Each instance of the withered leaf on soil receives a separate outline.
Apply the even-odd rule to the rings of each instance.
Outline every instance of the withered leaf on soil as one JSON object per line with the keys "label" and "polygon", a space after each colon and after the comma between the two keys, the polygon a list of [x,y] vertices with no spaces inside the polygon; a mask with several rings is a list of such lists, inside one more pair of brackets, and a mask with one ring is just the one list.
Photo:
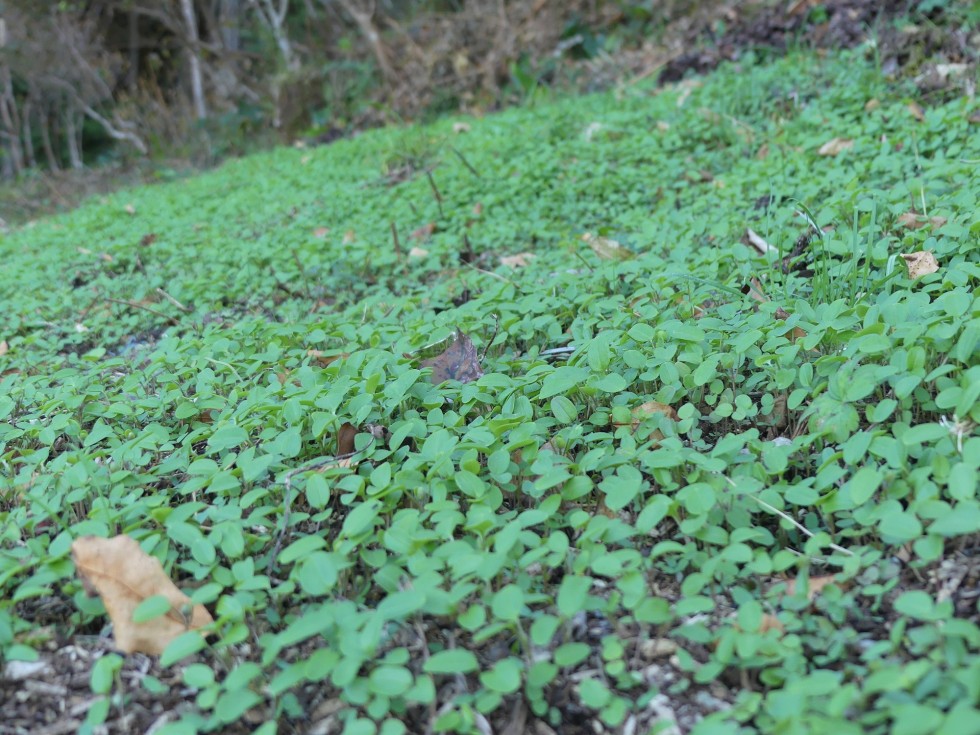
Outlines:
{"label": "withered leaf on soil", "polygon": [[[647,418],[655,414],[661,414],[665,416],[670,420],[675,422],[679,420],[677,413],[671,406],[655,401],[647,401],[632,410],[631,430],[635,432],[643,421]],[[660,429],[655,429],[649,434],[648,439],[657,442],[663,440],[664,436]]]}
{"label": "withered leaf on soil", "polygon": [[929,224],[933,230],[943,226],[947,223],[947,218],[936,216],[926,218],[913,211],[901,214],[897,219],[897,223],[908,229],[917,230]]}
{"label": "withered leaf on soil", "polygon": [[[112,621],[116,646],[125,653],[141,652],[154,655],[160,654],[173,639],[189,630],[198,629],[214,621],[202,604],[193,605],[190,599],[173,584],[157,559],[146,554],[135,540],[125,534],[109,538],[87,536],[76,539],[72,544],[72,558],[88,595],[98,593]],[[134,611],[145,599],[159,595],[169,602],[170,608],[166,613],[144,622],[133,622]]]}
{"label": "withered leaf on soil", "polygon": [[436,225],[433,221],[421,226],[413,231],[409,236],[411,238],[421,242],[428,241],[436,229]]}
{"label": "withered leaf on soil", "polygon": [[311,348],[307,350],[307,355],[312,358],[321,366],[326,367],[338,360],[342,360],[347,359],[350,355],[350,353],[344,352],[333,354],[327,354],[320,350]]}
{"label": "withered leaf on soil", "polygon": [[853,147],[854,143],[853,139],[846,139],[837,137],[832,139],[819,148],[818,155],[825,156],[835,156]]}
{"label": "withered leaf on soil", "polygon": [[[760,280],[754,277],[750,280],[750,284],[742,289],[743,293],[749,294],[752,299],[761,303],[768,303],[770,300],[764,291],[764,288]],[[791,314],[782,307],[777,307],[774,315],[776,318],[784,321],[790,318]],[[791,336],[794,341],[801,339],[806,337],[806,332],[798,327],[794,327]]]}
{"label": "withered leaf on soil", "polygon": [[475,347],[469,337],[457,329],[456,338],[445,351],[435,357],[421,361],[422,367],[432,367],[431,382],[437,385],[447,380],[457,380],[462,383],[472,382],[482,377],[483,373]]}
{"label": "withered leaf on soil", "polygon": [[913,280],[925,275],[937,272],[939,268],[938,262],[931,251],[917,251],[909,254],[901,254],[901,256],[906,262],[909,275]]}
{"label": "withered leaf on soil", "polygon": [[[807,581],[806,587],[807,589],[806,595],[808,600],[812,601],[822,590],[825,587],[830,584],[835,583],[835,579],[833,575],[824,576],[810,577]],[[794,578],[787,581],[786,592],[786,596],[795,596],[797,593],[797,586],[798,578]]]}
{"label": "withered leaf on soil", "polygon": [[600,259],[611,260],[627,260],[634,257],[634,253],[621,245],[618,241],[588,233],[583,234],[581,239],[588,244]]}
{"label": "withered leaf on soil", "polygon": [[530,261],[536,257],[534,254],[527,252],[524,252],[509,256],[500,256],[500,264],[513,268],[519,268],[526,267]]}

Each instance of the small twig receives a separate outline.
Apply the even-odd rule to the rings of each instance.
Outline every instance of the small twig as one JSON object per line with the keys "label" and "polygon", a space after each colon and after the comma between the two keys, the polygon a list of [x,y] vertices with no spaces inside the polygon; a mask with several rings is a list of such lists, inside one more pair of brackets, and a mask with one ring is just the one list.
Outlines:
{"label": "small twig", "polygon": [[573,254],[581,260],[586,266],[590,272],[594,273],[595,271],[594,269],[588,262],[581,253],[577,250],[572,250]]}
{"label": "small twig", "polygon": [[291,512],[292,494],[292,478],[298,474],[316,470],[342,460],[351,458],[372,448],[377,438],[372,435],[371,441],[361,449],[339,455],[333,455],[329,457],[324,457],[288,471],[283,477],[284,492],[284,506],[281,523],[267,566],[267,574],[271,574],[277,557],[281,549],[288,530]]}
{"label": "small twig", "polygon": [[495,313],[493,314],[494,322],[494,331],[492,336],[490,340],[486,343],[484,351],[479,360],[481,364],[485,359],[490,346],[491,346],[497,335],[499,328],[499,316]]}
{"label": "small twig", "polygon": [[306,271],[299,257],[297,250],[294,247],[291,251],[292,256],[301,276],[303,279],[303,286],[305,294],[308,299],[312,299],[308,281]]}
{"label": "small twig", "polygon": [[274,269],[270,264],[269,271],[276,283],[276,286],[290,296],[294,298],[300,298],[301,295],[290,288],[279,278]]}
{"label": "small twig", "polygon": [[512,286],[517,287],[515,283],[504,277],[496,273],[482,269],[470,263],[466,263],[463,265],[486,275],[490,276],[499,280]]}
{"label": "small twig", "polygon": [[431,171],[427,169],[425,173],[436,200],[441,219],[445,217],[442,205],[442,197],[438,189]]}
{"label": "small twig", "polygon": [[[760,498],[750,493],[745,493],[762,506],[779,516],[790,523],[810,538],[814,537],[813,533],[790,516],[764,501]],[[854,556],[853,552],[834,543],[828,545],[833,549],[848,556]],[[737,489],[736,483],[727,477],[723,476],[728,483]]]}
{"label": "small twig", "polygon": [[179,320],[174,317],[141,304],[135,302],[107,297],[106,296],[106,301],[128,306],[132,308],[143,310],[165,319],[174,325],[179,324]]}
{"label": "small twig", "polygon": [[450,150],[459,158],[462,163],[473,176],[477,178],[483,178],[476,168],[472,166],[460,151],[453,146],[449,146]]}
{"label": "small twig", "polygon": [[186,313],[190,313],[191,309],[184,305],[162,289],[158,287],[156,290],[159,294],[165,298],[178,309]]}
{"label": "small twig", "polygon": [[235,368],[230,363],[222,361],[209,357],[205,357],[204,359],[212,363],[226,367],[233,373],[235,377],[239,384],[244,382],[239,374]]}
{"label": "small twig", "polygon": [[399,262],[403,262],[404,258],[403,252],[399,238],[396,223],[392,220],[390,223],[390,228],[396,252]]}

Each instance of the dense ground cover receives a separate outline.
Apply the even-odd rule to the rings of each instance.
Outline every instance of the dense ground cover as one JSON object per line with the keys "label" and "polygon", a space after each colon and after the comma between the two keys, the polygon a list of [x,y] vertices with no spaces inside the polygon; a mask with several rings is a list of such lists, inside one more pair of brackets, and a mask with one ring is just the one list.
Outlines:
{"label": "dense ground cover", "polygon": [[[980,461],[977,167],[980,143],[967,98],[922,108],[860,55],[841,58],[796,56],[768,65],[745,64],[661,91],[642,87],[419,128],[381,130],[316,149],[283,149],[237,161],[190,181],[130,191],[3,237],[0,283],[0,648],[6,663],[0,686],[6,732],[98,731],[394,733],[777,732],[980,733],[977,467]],[[214,619],[208,646],[195,631],[179,636],[159,657],[115,654],[101,601],[85,595],[69,554],[75,537],[118,535],[135,538]],[[903,255],[931,250],[939,270],[911,275]]]}

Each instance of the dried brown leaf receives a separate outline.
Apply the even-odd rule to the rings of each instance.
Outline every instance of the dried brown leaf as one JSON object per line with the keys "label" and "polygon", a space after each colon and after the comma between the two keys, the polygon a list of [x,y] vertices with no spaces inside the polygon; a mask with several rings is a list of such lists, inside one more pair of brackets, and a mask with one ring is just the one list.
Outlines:
{"label": "dried brown leaf", "polygon": [[338,448],[337,451],[338,455],[347,455],[353,453],[355,449],[355,437],[358,429],[348,422],[344,422],[339,429],[337,433]]}
{"label": "dried brown leaf", "polygon": [[[821,592],[824,587],[835,582],[834,575],[810,577],[807,582],[807,599],[811,601]],[[797,594],[797,579],[793,578],[787,582],[786,591],[786,595],[793,596]]]}
{"label": "dried brown leaf", "polygon": [[[157,559],[145,553],[136,541],[128,536],[121,535],[110,538],[87,536],[76,539],[72,544],[72,556],[80,578],[89,594],[94,590],[100,596],[113,623],[113,632],[117,647],[127,653],[139,652],[159,655],[173,639],[189,630],[197,629],[212,623],[213,619],[202,604],[193,605],[192,601],[173,584]],[[150,620],[138,623],[133,622],[133,614],[140,603],[153,596],[163,596],[170,604],[170,610],[165,614]]]}
{"label": "dried brown leaf", "polygon": [[776,616],[769,613],[763,613],[759,633],[765,633],[771,630],[776,630],[782,634],[786,629],[782,623]]}
{"label": "dried brown leaf", "polygon": [[[631,431],[635,432],[643,421],[654,414],[662,414],[672,421],[679,421],[677,413],[671,406],[655,401],[648,401],[631,410],[632,418],[630,423]],[[649,434],[648,439],[657,442],[661,441],[664,437],[662,432],[658,429],[654,429]]]}
{"label": "dried brown leaf", "polygon": [[945,217],[935,216],[926,218],[914,211],[910,211],[900,215],[897,219],[898,224],[908,229],[917,230],[923,228],[928,224],[934,230],[939,228],[946,224],[947,220]]}
{"label": "dried brown leaf", "polygon": [[317,349],[307,349],[307,355],[314,359],[319,364],[324,367],[328,366],[339,359],[347,359],[350,353],[345,352],[333,354],[327,354]]}
{"label": "dried brown leaf", "polygon": [[634,254],[615,240],[595,235],[588,232],[583,234],[581,239],[588,244],[600,259],[611,260],[627,260],[633,258]]}
{"label": "dried brown leaf", "polygon": [[421,242],[423,241],[427,241],[436,230],[436,224],[433,222],[429,222],[413,231],[409,236],[411,238]]}
{"label": "dried brown leaf", "polygon": [[536,257],[533,253],[527,252],[524,252],[513,255],[500,257],[500,264],[512,268],[520,268],[528,266],[530,261]]}
{"label": "dried brown leaf", "polygon": [[482,377],[483,373],[475,347],[469,337],[457,329],[456,338],[445,351],[433,358],[427,359],[421,362],[422,367],[432,367],[431,382],[437,385],[447,380],[457,380],[462,383],[472,382]]}
{"label": "dried brown leaf", "polygon": [[872,98],[867,101],[863,109],[867,112],[871,112],[880,107],[881,104],[879,100],[875,98]]}
{"label": "dried brown leaf", "polygon": [[146,247],[151,245],[155,242],[158,237],[156,233],[148,233],[141,238],[140,243],[141,246]]}
{"label": "dried brown leaf", "polygon": [[925,116],[923,108],[917,103],[913,101],[908,103],[907,108],[908,111],[911,115],[914,118],[918,121],[923,121]]}
{"label": "dried brown leaf", "polygon": [[325,239],[330,232],[330,228],[321,226],[316,228],[313,232],[313,236],[317,239]]}
{"label": "dried brown leaf", "polygon": [[906,262],[909,275],[913,280],[925,275],[937,272],[939,268],[938,262],[931,251],[917,251],[917,252],[906,254],[901,254],[901,256]]}
{"label": "dried brown leaf", "polygon": [[818,151],[818,155],[825,156],[835,156],[853,147],[854,143],[854,139],[847,139],[836,137],[824,144]]}
{"label": "dried brown leaf", "polygon": [[9,346],[6,340],[0,340],[0,356],[4,356],[9,350]]}

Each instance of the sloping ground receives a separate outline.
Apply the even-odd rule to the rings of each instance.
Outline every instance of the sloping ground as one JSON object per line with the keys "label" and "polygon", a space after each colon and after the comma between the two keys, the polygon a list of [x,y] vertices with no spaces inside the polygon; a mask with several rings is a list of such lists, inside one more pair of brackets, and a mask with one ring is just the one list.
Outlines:
{"label": "sloping ground", "polygon": [[[315,150],[283,150],[234,162],[190,182],[130,191],[0,240],[0,570],[1,732],[521,733],[698,732],[980,733],[977,467],[980,463],[978,217],[980,141],[967,98],[923,109],[859,55],[838,59],[792,56],[770,66],[723,68],[709,78],[654,93],[641,88],[426,128],[378,131]],[[215,620],[208,646],[191,630],[157,656],[116,653],[101,601],[86,595],[70,557],[73,538],[121,534],[135,538]],[[138,615],[151,620],[165,611],[151,592]],[[176,604],[164,617],[188,620],[191,607]],[[123,577],[128,558],[101,575]]]}

